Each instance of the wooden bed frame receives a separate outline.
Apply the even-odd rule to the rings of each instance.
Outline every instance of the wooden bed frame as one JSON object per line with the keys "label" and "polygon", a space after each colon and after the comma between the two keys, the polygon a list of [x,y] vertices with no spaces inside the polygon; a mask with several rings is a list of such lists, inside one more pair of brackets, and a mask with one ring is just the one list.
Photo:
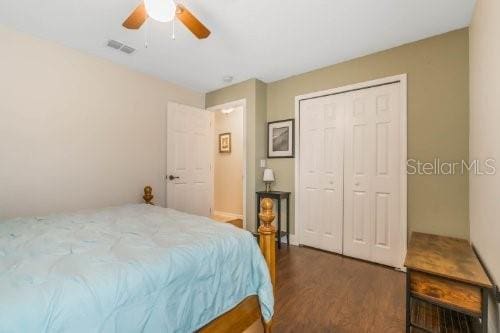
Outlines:
{"label": "wooden bed frame", "polygon": [[[247,298],[235,307],[217,318],[198,331],[202,333],[238,333],[244,331],[254,324],[254,323],[261,318],[265,333],[271,333],[272,321],[265,322],[262,317],[258,297],[254,295]],[[261,224],[258,230],[259,234],[259,244],[269,269],[272,283],[274,290],[276,287],[276,245],[275,240],[276,234],[276,230],[272,224],[275,218],[273,211],[273,201],[268,198],[262,200],[259,217]],[[147,186],[144,190],[145,194],[143,198],[148,204],[152,204],[151,202],[153,198],[151,187]]]}

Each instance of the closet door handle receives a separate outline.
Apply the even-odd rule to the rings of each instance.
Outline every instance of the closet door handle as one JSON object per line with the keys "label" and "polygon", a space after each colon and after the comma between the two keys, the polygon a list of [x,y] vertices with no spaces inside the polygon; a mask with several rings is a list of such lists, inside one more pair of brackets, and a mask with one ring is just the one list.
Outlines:
{"label": "closet door handle", "polygon": [[171,175],[167,178],[172,181],[175,179],[179,179],[181,177]]}
{"label": "closet door handle", "polygon": [[355,182],[354,184],[355,186],[359,186],[360,184],[360,182]]}

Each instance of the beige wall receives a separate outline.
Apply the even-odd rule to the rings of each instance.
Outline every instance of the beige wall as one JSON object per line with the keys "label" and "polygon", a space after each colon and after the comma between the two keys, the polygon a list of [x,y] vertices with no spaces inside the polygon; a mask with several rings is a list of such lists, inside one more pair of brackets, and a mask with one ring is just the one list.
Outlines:
{"label": "beige wall", "polygon": [[246,211],[247,229],[255,232],[255,191],[263,189],[262,176],[262,171],[259,166],[259,160],[265,158],[266,154],[265,149],[265,139],[266,117],[267,112],[266,105],[266,84],[258,80],[252,79],[215,91],[211,92],[206,95],[206,107],[211,107],[242,99],[246,99],[246,134],[247,138],[246,165]]}
{"label": "beige wall", "polygon": [[157,202],[163,204],[165,199],[163,176],[165,143],[164,139],[165,113],[168,100],[200,107],[204,107],[204,95],[146,76],[92,56],[0,27],[0,154],[0,218],[22,215],[44,214],[93,207],[99,207],[141,201],[141,193],[144,185],[149,184],[154,187]]}
{"label": "beige wall", "polygon": [[[500,208],[499,204],[500,194],[500,129],[500,2],[496,0],[478,0],[470,29],[470,158],[481,160],[492,158],[496,159],[497,173],[493,176],[480,176],[470,175],[470,226],[471,240],[479,252],[496,283],[500,283]],[[498,304],[491,303],[489,332],[500,332],[500,313]]]}
{"label": "beige wall", "polygon": [[[243,115],[244,117],[243,107],[239,107],[229,114],[225,114],[219,111],[215,112],[214,121],[215,135],[214,182],[214,211],[217,213],[228,213],[238,215],[243,215],[243,131]],[[231,153],[219,153],[219,135],[223,133],[231,133]]]}
{"label": "beige wall", "polygon": [[[408,157],[431,162],[436,156],[444,160],[457,161],[468,158],[468,35],[467,28],[445,34],[300,75],[268,84],[267,97],[268,121],[272,121],[294,117],[294,98],[298,95],[404,73],[408,73]],[[469,234],[468,219],[468,176],[408,176],[408,215],[409,231],[421,231],[467,238]],[[269,161],[269,166],[274,169],[277,181],[273,188],[294,192],[294,159],[274,159]],[[293,206],[291,215],[293,225]]]}

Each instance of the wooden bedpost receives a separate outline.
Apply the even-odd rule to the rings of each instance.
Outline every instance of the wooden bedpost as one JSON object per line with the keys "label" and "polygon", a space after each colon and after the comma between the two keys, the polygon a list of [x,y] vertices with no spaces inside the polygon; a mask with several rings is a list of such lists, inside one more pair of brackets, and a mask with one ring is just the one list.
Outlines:
{"label": "wooden bedpost", "polygon": [[152,202],[152,201],[154,197],[152,194],[152,187],[150,186],[146,186],[144,189],[144,194],[143,198],[144,200],[147,204],[154,205]]}
{"label": "wooden bedpost", "polygon": [[[273,200],[266,198],[261,201],[261,208],[262,210],[259,217],[261,224],[258,230],[260,235],[259,244],[269,269],[272,284],[274,290],[276,287],[276,254],[275,249],[276,245],[275,240],[276,234],[276,230],[272,224],[275,218],[273,211]],[[264,322],[264,328],[266,333],[271,333],[271,321],[269,322]]]}

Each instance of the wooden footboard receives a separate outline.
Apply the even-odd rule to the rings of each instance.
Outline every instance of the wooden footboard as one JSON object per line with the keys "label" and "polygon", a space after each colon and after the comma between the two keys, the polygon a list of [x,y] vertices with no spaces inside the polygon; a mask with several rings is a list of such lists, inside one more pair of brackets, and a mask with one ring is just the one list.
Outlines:
{"label": "wooden footboard", "polygon": [[[258,230],[259,234],[259,244],[269,269],[272,283],[274,290],[276,287],[276,230],[272,224],[275,218],[273,211],[273,201],[268,198],[264,198],[261,203],[262,211],[259,215],[259,217],[261,224]],[[264,329],[266,333],[271,333],[272,321],[266,322],[263,321]]]}
{"label": "wooden footboard", "polygon": [[261,224],[258,230],[259,234],[259,243],[270,272],[271,278],[272,283],[274,288],[276,288],[275,281],[276,283],[276,251],[275,253],[276,245],[276,230],[272,224],[276,216],[273,213],[273,201],[268,198],[264,198],[261,203],[262,211],[259,215],[259,217]]}
{"label": "wooden footboard", "polygon": [[[232,333],[243,332],[262,316],[259,303],[257,296],[250,296],[234,308],[216,319],[199,331],[205,333]],[[261,223],[259,230],[259,244],[269,269],[272,283],[274,288],[276,288],[276,257],[275,249],[276,243],[275,239],[276,235],[276,231],[272,223],[275,217],[273,213],[273,201],[267,198],[262,201],[261,206],[262,210],[259,216]],[[272,321],[266,322],[262,320],[265,333],[271,333]]]}
{"label": "wooden footboard", "polygon": [[[214,320],[199,331],[206,333],[236,333],[244,331],[261,318],[262,320],[260,305],[257,296],[250,296],[244,300],[234,308]],[[269,269],[273,287],[276,288],[276,254],[275,249],[276,243],[275,239],[276,235],[276,230],[272,224],[275,218],[273,211],[273,201],[268,198],[262,200],[261,205],[261,212],[259,216],[261,224],[258,230],[259,234],[259,244]],[[151,188],[149,186],[145,188],[145,195],[144,200],[150,204],[153,197]],[[272,321],[266,322],[262,321],[265,333],[271,333]]]}

